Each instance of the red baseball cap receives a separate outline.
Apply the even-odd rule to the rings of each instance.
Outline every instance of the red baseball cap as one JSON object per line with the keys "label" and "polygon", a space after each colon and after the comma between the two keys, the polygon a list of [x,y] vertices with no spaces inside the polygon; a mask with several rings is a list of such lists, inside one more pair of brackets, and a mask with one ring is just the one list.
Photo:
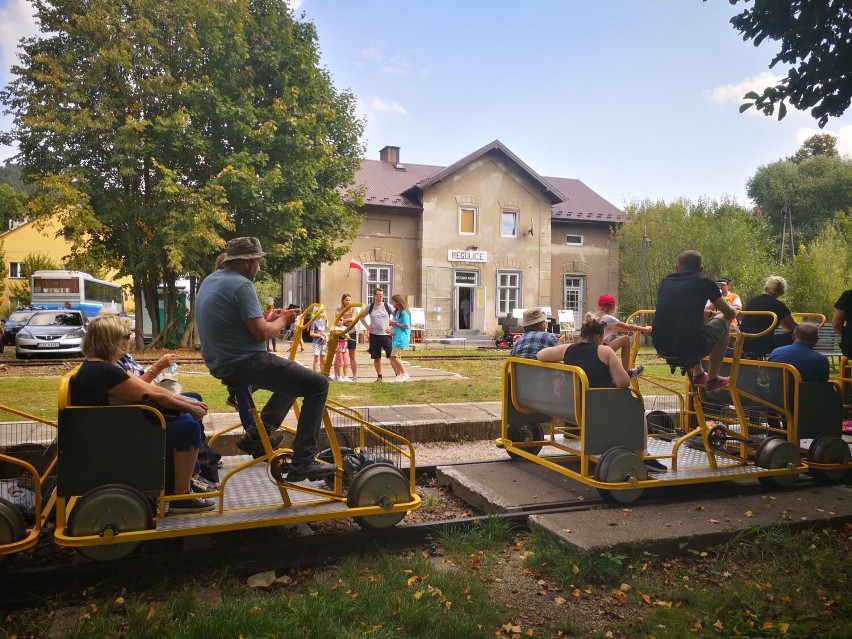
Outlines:
{"label": "red baseball cap", "polygon": [[612,295],[606,294],[602,294],[598,299],[598,307],[614,307],[617,305],[616,300]]}

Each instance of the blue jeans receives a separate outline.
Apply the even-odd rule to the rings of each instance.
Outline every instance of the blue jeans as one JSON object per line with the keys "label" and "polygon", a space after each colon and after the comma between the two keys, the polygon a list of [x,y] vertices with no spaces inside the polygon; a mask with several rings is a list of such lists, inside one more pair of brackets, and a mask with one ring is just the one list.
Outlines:
{"label": "blue jeans", "polygon": [[259,352],[239,361],[233,374],[225,380],[228,385],[240,385],[269,390],[273,393],[261,412],[261,418],[268,431],[278,429],[298,396],[303,398],[293,445],[293,463],[297,465],[311,461],[314,457],[329,387],[327,378],[289,359],[284,359],[266,352]]}

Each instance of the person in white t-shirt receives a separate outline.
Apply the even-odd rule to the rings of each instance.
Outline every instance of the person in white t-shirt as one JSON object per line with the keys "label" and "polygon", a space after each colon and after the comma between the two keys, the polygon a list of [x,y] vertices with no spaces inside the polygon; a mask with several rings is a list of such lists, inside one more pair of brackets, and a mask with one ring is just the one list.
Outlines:
{"label": "person in white t-shirt", "polygon": [[620,353],[622,365],[631,379],[641,375],[645,367],[640,365],[634,368],[629,368],[629,361],[631,346],[631,340],[629,335],[615,335],[619,332],[623,333],[628,332],[647,333],[651,331],[652,326],[642,326],[624,323],[614,316],[616,305],[616,300],[612,295],[604,294],[598,298],[598,310],[594,316],[606,326],[603,338],[603,344],[610,346],[613,350]]}

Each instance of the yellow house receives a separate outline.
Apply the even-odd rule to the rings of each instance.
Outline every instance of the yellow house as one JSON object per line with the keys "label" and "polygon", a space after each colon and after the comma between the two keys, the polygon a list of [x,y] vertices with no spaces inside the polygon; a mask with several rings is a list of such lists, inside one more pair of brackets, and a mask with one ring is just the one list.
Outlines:
{"label": "yellow house", "polygon": [[22,269],[23,260],[29,255],[36,254],[44,255],[59,265],[64,265],[66,259],[69,255],[71,244],[62,237],[60,224],[52,219],[45,222],[36,223],[32,221],[25,221],[0,235],[5,255],[6,278],[5,288],[2,292],[2,303],[15,305],[18,301],[10,298],[10,285],[21,284],[26,281]]}
{"label": "yellow house", "polygon": [[[63,268],[71,251],[71,243],[63,238],[61,231],[62,227],[55,218],[43,222],[25,221],[17,223],[12,229],[0,234],[0,238],[5,256],[6,281],[0,304],[16,306],[20,301],[10,296],[10,287],[16,284],[20,285],[26,282],[22,268],[23,262],[27,256],[34,254],[42,254]],[[123,285],[131,282],[130,278],[116,279],[107,276],[107,279]]]}

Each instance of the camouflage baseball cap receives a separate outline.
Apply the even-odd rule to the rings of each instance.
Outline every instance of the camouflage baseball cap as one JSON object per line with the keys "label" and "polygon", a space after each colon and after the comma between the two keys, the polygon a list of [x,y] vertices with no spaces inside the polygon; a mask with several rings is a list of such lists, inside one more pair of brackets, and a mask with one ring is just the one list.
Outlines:
{"label": "camouflage baseball cap", "polygon": [[238,259],[244,259],[248,260],[265,257],[266,253],[262,251],[261,243],[257,237],[238,237],[227,242],[226,249],[226,256],[222,262],[227,262]]}

